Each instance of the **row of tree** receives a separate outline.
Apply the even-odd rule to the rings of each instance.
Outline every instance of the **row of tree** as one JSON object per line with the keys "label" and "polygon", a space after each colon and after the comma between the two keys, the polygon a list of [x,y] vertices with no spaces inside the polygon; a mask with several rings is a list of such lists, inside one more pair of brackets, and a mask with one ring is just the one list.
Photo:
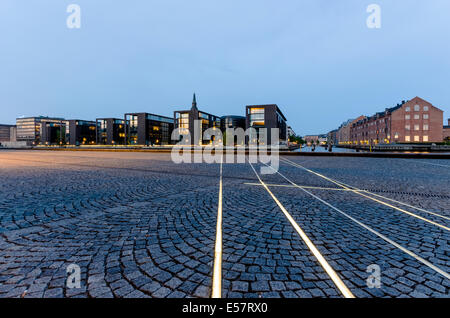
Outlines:
{"label": "row of tree", "polygon": [[302,138],[299,136],[297,136],[293,135],[295,136],[290,136],[289,138],[289,142],[297,143],[297,144],[301,145],[306,144],[306,141]]}

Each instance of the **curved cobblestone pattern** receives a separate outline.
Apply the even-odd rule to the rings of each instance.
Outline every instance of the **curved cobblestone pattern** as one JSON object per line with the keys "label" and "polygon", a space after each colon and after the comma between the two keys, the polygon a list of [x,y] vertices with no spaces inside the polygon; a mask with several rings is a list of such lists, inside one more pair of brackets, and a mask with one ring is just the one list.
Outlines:
{"label": "curved cobblestone pattern", "polygon": [[[0,297],[210,297],[219,187],[219,164],[173,164],[169,154],[135,153],[1,151],[0,157]],[[265,189],[255,184],[259,182],[248,164],[223,164],[223,297],[342,297],[340,293]],[[448,297],[450,282],[428,267],[296,188],[270,186],[271,190],[302,228],[356,297]],[[397,159],[342,158],[302,158],[287,158],[327,176],[360,188],[372,189],[375,193],[448,216],[450,211],[449,174],[445,161],[426,161],[435,165]],[[449,234],[442,229],[350,192],[338,191],[339,186],[281,161],[279,171],[300,185],[335,189],[307,189],[313,193],[446,271],[450,272]],[[66,288],[68,264],[77,264],[81,270],[81,288]],[[381,288],[367,288],[367,269],[371,263],[381,266]],[[447,220],[389,202],[431,220],[450,226]],[[260,175],[267,184],[288,184],[280,175]]]}

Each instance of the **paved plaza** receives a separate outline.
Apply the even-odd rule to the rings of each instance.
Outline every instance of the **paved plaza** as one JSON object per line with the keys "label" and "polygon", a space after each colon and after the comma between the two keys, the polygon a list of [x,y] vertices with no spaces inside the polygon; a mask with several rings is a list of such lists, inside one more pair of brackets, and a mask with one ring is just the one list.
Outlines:
{"label": "paved plaza", "polygon": [[[222,228],[220,293],[227,298],[284,297],[288,298],[331,297],[450,297],[450,160],[289,156],[280,158],[279,173],[268,175],[260,174],[261,163],[174,164],[169,153],[57,151],[5,151],[0,151],[0,297],[211,297],[214,271],[219,201],[222,200]],[[81,288],[69,288],[67,268],[73,263],[81,269]]]}

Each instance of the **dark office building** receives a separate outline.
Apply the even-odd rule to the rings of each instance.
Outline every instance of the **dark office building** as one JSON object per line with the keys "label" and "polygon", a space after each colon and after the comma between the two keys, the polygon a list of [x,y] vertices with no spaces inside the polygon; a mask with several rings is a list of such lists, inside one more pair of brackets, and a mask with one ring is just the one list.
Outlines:
{"label": "dark office building", "polygon": [[0,142],[7,142],[11,141],[11,133],[15,126],[13,125],[6,125],[0,124]]}
{"label": "dark office building", "polygon": [[[246,118],[243,116],[225,116],[221,117],[221,128],[224,138],[223,136],[223,141],[224,145],[232,145],[233,143],[228,142],[228,137],[226,133],[226,130],[230,128],[234,129],[241,128],[245,131],[246,127]],[[234,141],[234,145],[244,145],[244,141],[238,141],[238,137],[234,137]]]}
{"label": "dark office building", "polygon": [[67,121],[62,121],[56,122],[52,121],[48,122],[43,120],[41,123],[41,144],[46,145],[64,145],[68,143],[66,136],[68,133],[67,127],[68,123]]}
{"label": "dark office building", "polygon": [[242,116],[224,116],[222,117],[221,118],[221,129],[223,132],[228,128],[232,128],[236,129],[237,128],[242,128],[244,131],[246,128],[246,117]]}
{"label": "dark office building", "polygon": [[171,143],[170,137],[174,126],[173,118],[147,113],[129,113],[125,114],[126,128],[126,140],[128,145],[167,145]]}
{"label": "dark office building", "polygon": [[286,144],[287,140],[287,130],[286,119],[282,112],[276,104],[271,104],[269,105],[252,105],[246,106],[246,129],[251,128],[256,128],[256,135],[248,136],[247,140],[253,143],[264,144],[259,135],[260,133],[259,128],[267,128],[267,143],[270,144],[271,142],[271,128],[279,128],[279,140],[280,144]]}
{"label": "dark office building", "polygon": [[110,118],[100,118],[96,120],[97,134],[97,144],[106,145],[125,145],[126,143],[125,133],[126,125],[124,119]]}
{"label": "dark office building", "polygon": [[[202,138],[204,131],[210,128],[214,128],[221,129],[221,118],[217,116],[198,110],[197,106],[196,97],[194,93],[192,105],[191,110],[175,111],[174,114],[175,129],[178,128],[186,129],[190,133],[191,137],[191,144],[196,145],[209,144],[211,141],[203,141]],[[198,136],[199,140],[194,141],[194,126],[196,120],[200,121],[201,128],[200,126],[201,135]]]}
{"label": "dark office building", "polygon": [[66,134],[66,139],[70,145],[90,145],[95,144],[96,140],[96,121],[74,120],[68,120],[68,134]]}
{"label": "dark office building", "polygon": [[42,122],[48,122],[46,123],[54,122],[59,123],[65,119],[61,118],[55,118],[40,116],[36,117],[32,117],[18,118],[16,119],[17,133],[17,141],[26,141],[36,145],[41,143],[41,130]]}

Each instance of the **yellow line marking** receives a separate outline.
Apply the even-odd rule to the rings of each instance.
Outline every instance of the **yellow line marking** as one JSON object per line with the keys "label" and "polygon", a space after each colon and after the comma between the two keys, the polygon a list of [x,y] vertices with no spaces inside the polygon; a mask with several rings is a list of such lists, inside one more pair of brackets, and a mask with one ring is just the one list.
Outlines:
{"label": "yellow line marking", "polygon": [[254,168],[251,162],[249,162],[251,167],[252,168],[261,184],[266,190],[282,211],[291,224],[300,236],[310,250],[316,258],[322,267],[330,277],[336,286],[340,291],[346,298],[355,298],[355,297],[348,288],[331,266],[328,263],[305,233],[304,232],[281,203],[270,190],[267,185],[263,182]]}
{"label": "yellow line marking", "polygon": [[336,181],[316,172],[302,166],[291,161],[287,159],[283,158],[284,162],[305,170],[329,181],[355,193],[367,198],[384,205],[406,214],[444,229],[445,230],[450,231],[450,228],[443,225],[430,220],[408,211],[379,200],[368,195],[362,194],[363,190],[357,189],[352,189],[346,186],[341,183]]}
{"label": "yellow line marking", "polygon": [[[328,190],[337,191],[353,191],[341,188],[327,188],[323,187],[307,186],[298,186],[300,187],[308,189]],[[279,187],[298,188],[296,187],[291,185],[283,184],[266,184],[267,186],[272,187]],[[262,186],[261,184],[257,183],[244,183],[245,185]]]}
{"label": "yellow line marking", "polygon": [[380,233],[361,222],[339,209],[335,207],[329,203],[319,197],[295,184],[294,182],[290,180],[282,174],[271,167],[272,169],[290,183],[303,191],[307,193],[316,199],[334,210],[348,218],[367,230],[389,243],[396,247],[417,260],[432,269],[445,277],[445,278],[450,279],[450,274],[436,266],[419,256],[413,252],[405,248],[399,244]]}
{"label": "yellow line marking", "polygon": [[214,257],[213,277],[212,288],[212,298],[222,298],[222,203],[223,183],[222,179],[223,173],[223,154],[221,158],[220,171],[219,193],[216,232],[216,237]]}

